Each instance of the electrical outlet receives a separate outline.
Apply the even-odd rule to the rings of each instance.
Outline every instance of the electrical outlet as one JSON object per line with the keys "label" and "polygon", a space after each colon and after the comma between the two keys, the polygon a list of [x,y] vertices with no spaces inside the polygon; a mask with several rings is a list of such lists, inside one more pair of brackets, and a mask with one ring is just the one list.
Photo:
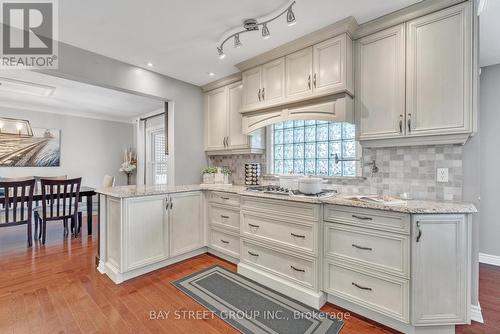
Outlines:
{"label": "electrical outlet", "polygon": [[437,182],[444,183],[448,182],[449,180],[449,169],[447,168],[437,168],[437,178],[436,176]]}

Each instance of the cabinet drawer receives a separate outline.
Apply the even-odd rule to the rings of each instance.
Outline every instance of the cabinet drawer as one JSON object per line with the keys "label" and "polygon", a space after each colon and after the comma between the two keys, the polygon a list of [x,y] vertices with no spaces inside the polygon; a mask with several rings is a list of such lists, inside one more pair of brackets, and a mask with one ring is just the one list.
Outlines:
{"label": "cabinet drawer", "polygon": [[409,323],[409,284],[408,280],[389,276],[358,271],[340,263],[327,261],[324,267],[325,275],[324,279],[325,291],[330,294],[341,298],[406,323]]}
{"label": "cabinet drawer", "polygon": [[301,257],[285,252],[274,247],[271,247],[251,241],[243,238],[241,250],[241,258],[242,262],[262,270],[266,271],[310,288],[317,288],[316,272],[317,268],[317,262],[314,258]]}
{"label": "cabinet drawer", "polygon": [[220,252],[231,256],[239,259],[240,249],[240,239],[238,235],[231,234],[224,231],[212,228],[210,231],[210,236],[209,243],[210,247]]}
{"label": "cabinet drawer", "polygon": [[313,255],[317,255],[317,245],[316,236],[317,224],[313,223],[295,222],[282,219],[275,219],[273,216],[257,215],[242,209],[242,217],[241,232],[244,236],[261,239],[262,241],[275,242],[291,248],[296,251],[302,252],[305,251]]}
{"label": "cabinet drawer", "polygon": [[239,206],[240,204],[240,197],[238,194],[223,192],[213,191],[209,193],[209,201],[212,203],[216,203],[229,205],[234,206]]}
{"label": "cabinet drawer", "polygon": [[370,209],[348,207],[333,205],[325,205],[324,210],[324,220],[346,224],[400,233],[409,234],[410,232],[410,215],[406,214]]}
{"label": "cabinet drawer", "polygon": [[296,219],[319,220],[320,212],[320,204],[314,204],[283,200],[278,200],[266,198],[261,198],[246,196],[241,197],[241,206],[243,210],[254,212],[270,213],[274,215],[280,215],[288,217],[286,218]]}
{"label": "cabinet drawer", "polygon": [[326,257],[348,261],[390,274],[398,275],[409,279],[409,258],[410,254],[409,249],[410,245],[409,240],[409,236],[399,234],[382,232],[374,230],[333,223],[325,223],[325,241],[324,248]]}
{"label": "cabinet drawer", "polygon": [[209,212],[210,224],[215,225],[219,225],[227,228],[232,229],[236,232],[239,232],[240,224],[240,214],[239,210],[234,208],[222,206],[217,204],[209,204]]}

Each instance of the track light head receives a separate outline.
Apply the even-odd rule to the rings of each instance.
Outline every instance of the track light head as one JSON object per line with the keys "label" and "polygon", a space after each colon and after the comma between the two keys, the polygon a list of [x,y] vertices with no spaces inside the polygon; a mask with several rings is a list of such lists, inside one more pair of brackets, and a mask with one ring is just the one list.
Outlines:
{"label": "track light head", "polygon": [[240,48],[242,45],[241,40],[240,42],[239,34],[236,34],[234,37],[234,47],[236,48]]}
{"label": "track light head", "polygon": [[218,47],[217,48],[217,49],[219,57],[220,60],[224,59],[226,56],[226,55],[223,50],[222,48]]}
{"label": "track light head", "polygon": [[262,29],[262,37],[263,39],[267,39],[271,37],[270,34],[269,30],[266,23],[264,23]]}
{"label": "track light head", "polygon": [[292,6],[290,6],[287,11],[286,18],[287,18],[287,22],[288,26],[291,26],[296,24],[296,19],[292,9]]}

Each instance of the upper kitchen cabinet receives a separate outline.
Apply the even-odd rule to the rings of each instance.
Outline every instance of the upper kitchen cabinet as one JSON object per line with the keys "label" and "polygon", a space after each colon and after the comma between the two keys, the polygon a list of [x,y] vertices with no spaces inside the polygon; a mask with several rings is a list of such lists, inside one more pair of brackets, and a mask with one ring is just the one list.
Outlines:
{"label": "upper kitchen cabinet", "polygon": [[243,93],[243,102],[242,109],[246,110],[253,109],[259,109],[281,103],[284,99],[285,95],[285,62],[284,58],[280,58],[242,73]]}
{"label": "upper kitchen cabinet", "polygon": [[239,81],[213,90],[205,93],[205,151],[209,154],[222,154],[263,153],[264,143],[264,130],[262,129],[248,135],[242,133],[242,117],[240,113],[243,98],[242,83]]}
{"label": "upper kitchen cabinet", "polygon": [[407,23],[407,132],[408,136],[420,136],[438,134],[451,134],[472,132],[472,56],[473,52],[472,43],[472,29],[471,2],[466,2],[435,13],[418,18]]}
{"label": "upper kitchen cabinet", "polygon": [[309,47],[286,56],[286,95],[287,99],[299,99],[308,97],[312,95],[312,62],[313,56],[312,47]]}
{"label": "upper kitchen cabinet", "polygon": [[396,138],[403,137],[405,132],[405,25],[402,24],[362,38],[356,42],[356,95],[355,99],[356,113],[359,123],[359,131],[360,139]]}
{"label": "upper kitchen cabinet", "polygon": [[345,34],[322,42],[313,46],[313,91],[315,95],[322,94],[320,95],[331,93],[346,91],[352,95],[353,89],[352,46],[352,40]]}

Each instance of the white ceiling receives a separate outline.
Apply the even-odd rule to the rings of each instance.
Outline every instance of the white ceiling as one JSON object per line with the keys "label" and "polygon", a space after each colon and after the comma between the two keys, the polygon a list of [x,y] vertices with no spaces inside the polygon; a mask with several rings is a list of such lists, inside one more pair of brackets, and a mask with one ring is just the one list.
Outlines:
{"label": "white ceiling", "polygon": [[[216,45],[225,32],[241,24],[244,19],[264,16],[287,4],[288,0],[260,0],[256,1],[240,0],[143,0],[139,1],[107,0],[65,0],[59,2],[59,37],[63,42],[138,66],[145,67],[146,62],[150,61],[155,65],[151,70],[198,85],[201,85],[236,72],[235,64],[347,17],[354,16],[359,24],[420,1],[414,0],[298,0],[294,10],[298,23],[291,27],[287,26],[283,17],[269,25],[272,37],[264,41],[258,32],[241,35],[242,48],[234,49],[230,40],[226,47],[227,58],[221,61],[217,58]],[[208,72],[216,72],[215,76],[208,76]]]}
{"label": "white ceiling", "polygon": [[164,103],[159,100],[95,86],[29,71],[12,70],[8,71],[0,71],[0,81],[4,78],[12,79],[55,87],[55,90],[51,96],[44,96],[15,92],[4,91],[0,84],[0,107],[34,110],[35,111],[72,115],[94,118],[128,122],[134,118],[163,108]]}
{"label": "white ceiling", "polygon": [[480,45],[480,57],[479,61],[481,67],[500,63],[500,0],[489,0],[485,2],[485,6],[479,18],[480,26],[480,37],[479,41]]}

